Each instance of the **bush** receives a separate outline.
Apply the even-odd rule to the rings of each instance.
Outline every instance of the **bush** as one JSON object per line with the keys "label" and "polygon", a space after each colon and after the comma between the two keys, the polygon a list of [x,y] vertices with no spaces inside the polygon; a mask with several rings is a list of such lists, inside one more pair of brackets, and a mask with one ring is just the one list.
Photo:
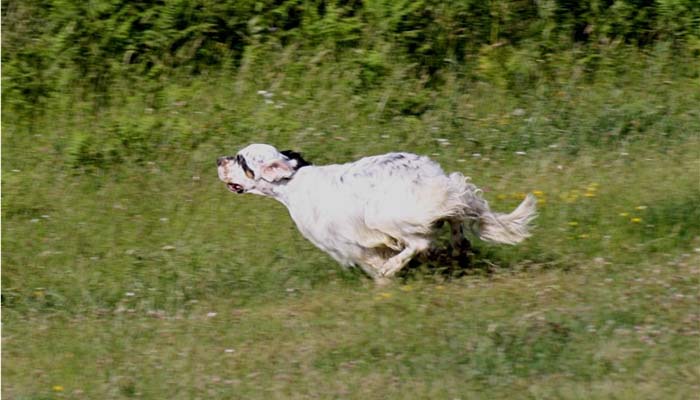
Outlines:
{"label": "bush", "polygon": [[[76,86],[86,89],[83,95],[108,91],[116,79],[141,77],[156,81],[178,69],[188,74],[198,74],[210,68],[238,68],[249,46],[274,48],[296,46],[298,55],[318,53],[329,48],[341,57],[350,49],[364,49],[373,54],[390,52],[400,62],[416,63],[418,73],[433,76],[455,64],[478,65],[481,72],[487,63],[505,71],[493,79],[521,86],[540,76],[540,65],[549,61],[549,55],[583,45],[582,57],[599,54],[602,47],[619,42],[646,48],[662,41],[671,43],[679,54],[688,51],[697,53],[700,34],[700,4],[691,0],[664,0],[585,1],[555,0],[536,2],[521,0],[484,2],[475,0],[363,1],[301,1],[297,0],[237,1],[178,0],[173,2],[113,1],[33,0],[23,1],[3,0],[3,64],[6,78],[3,98],[14,104],[35,104],[55,90],[73,90]],[[357,66],[365,70],[363,80],[372,81],[380,74],[371,55]]]}

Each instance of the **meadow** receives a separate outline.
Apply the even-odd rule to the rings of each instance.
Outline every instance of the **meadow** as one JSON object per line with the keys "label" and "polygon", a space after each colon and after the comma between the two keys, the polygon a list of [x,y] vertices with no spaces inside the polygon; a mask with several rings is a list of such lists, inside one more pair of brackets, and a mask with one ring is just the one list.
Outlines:
{"label": "meadow", "polygon": [[[104,87],[88,73],[85,85],[74,85],[80,73],[71,64],[27,72],[21,53],[10,43],[3,64],[2,163],[2,397],[9,399],[74,399],[387,398],[691,399],[700,391],[700,72],[692,42],[681,50],[664,40],[641,48],[613,41],[593,51],[577,47],[554,52],[544,61],[527,53],[527,45],[485,45],[474,59],[444,61],[436,71],[425,59],[402,56],[380,38],[371,48],[308,47],[266,44],[261,40],[241,51],[235,64],[205,68],[192,64],[154,71],[118,70]],[[494,246],[469,237],[477,251],[467,267],[449,259],[414,264],[387,287],[378,287],[359,271],[344,269],[300,236],[283,206],[270,199],[232,195],[217,178],[215,159],[256,141],[297,150],[315,164],[346,162],[367,155],[399,150],[429,155],[449,171],[459,171],[472,178],[495,210],[510,211],[530,192],[538,197],[539,216],[532,237],[519,246]],[[11,23],[2,36],[18,35],[24,31]],[[444,231],[437,242],[447,247],[449,233]],[[338,28],[334,44],[350,34]],[[376,37],[367,29],[361,37]]]}

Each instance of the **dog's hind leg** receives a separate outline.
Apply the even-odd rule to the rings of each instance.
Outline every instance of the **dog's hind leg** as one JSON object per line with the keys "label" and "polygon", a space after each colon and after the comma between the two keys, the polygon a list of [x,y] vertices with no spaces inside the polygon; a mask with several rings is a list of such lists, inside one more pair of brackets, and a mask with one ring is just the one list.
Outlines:
{"label": "dog's hind leg", "polygon": [[387,278],[391,277],[401,270],[415,255],[428,249],[431,241],[422,237],[413,237],[408,240],[405,240],[405,246],[403,250],[386,261],[380,270],[381,275]]}
{"label": "dog's hind leg", "polygon": [[450,219],[449,221],[451,229],[451,241],[453,252],[457,253],[456,255],[468,253],[471,249],[471,244],[464,234],[463,225],[461,220],[455,219]]}

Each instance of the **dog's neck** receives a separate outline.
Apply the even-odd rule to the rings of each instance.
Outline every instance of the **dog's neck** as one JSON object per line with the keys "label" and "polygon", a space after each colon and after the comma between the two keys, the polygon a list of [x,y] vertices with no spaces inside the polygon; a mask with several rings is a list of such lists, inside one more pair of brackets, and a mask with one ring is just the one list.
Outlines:
{"label": "dog's neck", "polygon": [[285,205],[287,207],[289,207],[290,199],[290,188],[293,187],[296,173],[289,178],[278,182],[268,183],[261,187],[256,188],[260,192],[256,194],[259,194],[273,198]]}

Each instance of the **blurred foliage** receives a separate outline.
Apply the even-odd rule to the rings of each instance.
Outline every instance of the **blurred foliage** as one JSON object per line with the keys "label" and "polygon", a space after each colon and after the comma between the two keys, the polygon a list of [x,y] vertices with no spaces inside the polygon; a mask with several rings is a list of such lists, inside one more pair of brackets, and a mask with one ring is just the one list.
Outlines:
{"label": "blurred foliage", "polygon": [[[556,142],[564,131],[570,144],[604,143],[648,132],[670,133],[678,119],[666,117],[685,113],[687,101],[674,89],[700,77],[700,3],[693,0],[593,0],[589,1],[549,0],[440,1],[426,0],[248,1],[2,0],[3,92],[3,121],[8,133],[4,138],[11,148],[21,140],[33,142],[31,134],[53,135],[50,145],[70,167],[93,169],[128,161],[141,163],[156,150],[190,149],[230,131],[237,135],[267,128],[286,134],[308,124],[308,115],[301,114],[307,101],[329,103],[329,96],[347,99],[322,108],[328,111],[347,107],[350,116],[396,124],[395,118],[411,132],[425,116],[451,121],[450,131],[457,135],[473,126],[474,115],[464,107],[465,95],[503,91],[512,95],[543,100],[538,108],[556,110],[551,116],[519,127],[474,140],[496,142],[503,148],[528,148]],[[300,110],[295,114],[268,111],[262,118],[248,118],[242,111],[260,116],[254,87],[268,87],[294,94],[274,107],[290,106]],[[578,118],[583,111],[577,89],[594,82],[599,85],[594,96],[609,112],[594,113],[591,118]],[[642,91],[651,76],[658,98],[627,104],[626,94],[612,91],[624,84]],[[198,112],[215,115],[236,110],[236,115],[219,120],[193,121],[191,108],[185,105],[195,92]],[[680,78],[677,84],[660,87],[659,80],[671,81]],[[510,118],[500,118],[497,125],[509,125]]]}
{"label": "blurred foliage", "polygon": [[502,85],[531,87],[533,80],[544,78],[564,60],[556,55],[576,48],[575,59],[591,71],[626,45],[650,50],[659,43],[667,43],[672,57],[697,56],[700,51],[700,3],[694,0],[572,0],[416,1],[358,0],[312,1],[290,0],[240,1],[182,0],[164,1],[91,0],[2,0],[3,32],[4,101],[25,108],[38,104],[56,90],[83,89],[85,96],[92,95],[98,106],[108,101],[107,93],[111,84],[118,79],[158,81],[174,71],[197,75],[210,68],[235,70],[239,68],[247,52],[267,52],[274,55],[286,48],[294,48],[295,58],[313,55],[317,60],[351,58],[363,72],[363,85],[374,84],[388,63],[403,63],[415,66],[415,73],[432,79],[438,77],[438,72],[457,64],[466,66],[461,72],[471,78],[482,78]]}
{"label": "blurred foliage", "polygon": [[[699,199],[700,108],[700,6],[697,0],[462,0],[248,1],[2,0],[2,254],[3,360],[3,398],[287,398],[291,397],[396,398],[519,397],[556,398],[691,398],[697,387]],[[301,151],[316,164],[336,163],[399,149],[432,156],[448,171],[462,171],[481,187],[494,210],[511,211],[529,190],[538,196],[538,226],[530,240],[514,248],[474,242],[479,252],[472,270],[442,259],[410,269],[390,288],[376,288],[356,270],[345,270],[299,235],[283,205],[253,196],[233,197],[218,180],[214,160],[253,141]],[[438,246],[447,247],[447,228],[438,236]]]}

